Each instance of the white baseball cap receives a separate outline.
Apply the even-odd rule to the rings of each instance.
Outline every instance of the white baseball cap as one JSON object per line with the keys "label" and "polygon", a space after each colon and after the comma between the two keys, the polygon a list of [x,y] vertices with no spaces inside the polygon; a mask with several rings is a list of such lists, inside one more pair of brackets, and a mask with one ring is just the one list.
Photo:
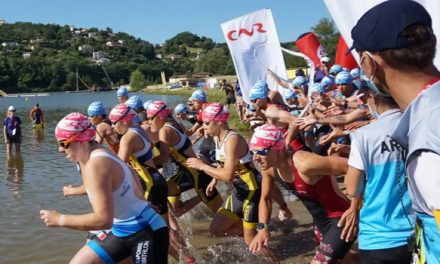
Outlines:
{"label": "white baseball cap", "polygon": [[8,111],[16,111],[16,108],[15,107],[11,105],[10,107],[9,105]]}

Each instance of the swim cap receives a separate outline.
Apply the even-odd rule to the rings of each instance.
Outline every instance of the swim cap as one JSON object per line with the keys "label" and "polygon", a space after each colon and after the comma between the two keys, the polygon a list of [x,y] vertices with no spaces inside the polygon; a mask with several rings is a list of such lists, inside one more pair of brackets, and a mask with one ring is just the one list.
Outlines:
{"label": "swim cap", "polygon": [[269,89],[267,83],[263,80],[259,80],[254,84],[253,88],[258,89],[264,89],[268,90]]}
{"label": "swim cap", "polygon": [[188,110],[186,105],[184,104],[178,104],[175,108],[174,110],[176,114],[181,113],[188,113]]}
{"label": "swim cap", "polygon": [[255,83],[254,87],[251,88],[249,92],[249,99],[252,100],[260,99],[264,99],[268,97],[268,93],[269,91],[268,86],[266,82],[262,80],[260,80]]}
{"label": "swim cap", "polygon": [[360,70],[359,68],[355,68],[350,71],[350,75],[351,75],[353,79],[356,79],[360,77]]}
{"label": "swim cap", "polygon": [[130,107],[134,109],[137,108],[142,108],[143,106],[142,101],[140,97],[136,95],[134,95],[130,97],[129,98],[125,103],[126,104]]}
{"label": "swim cap", "polygon": [[312,92],[325,93],[326,91],[325,87],[322,87],[324,86],[320,83],[313,83],[311,90]]}
{"label": "swim cap", "polygon": [[136,116],[136,112],[127,105],[125,104],[118,104],[111,110],[109,114],[109,118],[113,123],[116,122],[120,122],[118,121],[125,122],[132,121],[135,116]]}
{"label": "swim cap", "polygon": [[324,87],[329,86],[334,86],[334,79],[328,76],[326,76],[322,78],[321,83]]}
{"label": "swim cap", "polygon": [[100,101],[96,101],[92,103],[88,106],[87,112],[89,116],[100,116],[105,114],[105,110],[103,105]]}
{"label": "swim cap", "polygon": [[290,89],[284,93],[284,99],[286,100],[298,98],[298,95],[291,89]]}
{"label": "swim cap", "polygon": [[205,92],[202,90],[199,89],[194,91],[189,99],[190,100],[194,100],[198,101],[205,102],[207,101],[207,97]]}
{"label": "swim cap", "polygon": [[212,121],[225,123],[228,119],[230,114],[228,110],[220,103],[211,103],[203,109],[202,116],[203,123],[204,122],[210,122]]}
{"label": "swim cap", "polygon": [[340,84],[352,84],[353,80],[352,81],[352,77],[349,72],[345,71],[342,71],[336,75],[335,82],[337,85]]}
{"label": "swim cap", "polygon": [[74,136],[76,136],[73,141],[78,142],[85,142],[93,140],[96,132],[94,128],[91,124],[87,116],[83,115],[84,114],[74,112],[69,114],[59,121],[55,129],[55,136],[57,140],[61,140],[68,139]]}
{"label": "swim cap", "polygon": [[118,98],[120,96],[128,96],[128,91],[126,87],[122,87],[117,90],[117,94]]}
{"label": "swim cap", "polygon": [[254,133],[250,141],[250,147],[252,150],[269,148],[276,150],[285,150],[286,146],[285,145],[285,141],[281,132],[277,127],[273,125],[266,124],[257,128]]}
{"label": "swim cap", "polygon": [[148,106],[148,109],[146,109],[147,113],[147,117],[151,118],[152,117],[166,117],[170,115],[172,111],[171,109],[167,109],[167,106],[165,102],[163,101],[158,100],[153,102]]}
{"label": "swim cap", "polygon": [[340,65],[336,64],[334,64],[329,70],[330,74],[336,75],[337,74],[342,71],[342,67]]}
{"label": "swim cap", "polygon": [[143,106],[145,110],[147,110],[150,104],[153,103],[153,100],[149,100],[145,102],[144,102]]}
{"label": "swim cap", "polygon": [[305,77],[303,76],[298,76],[294,78],[292,82],[293,85],[296,86],[300,86],[306,84],[307,81]]}
{"label": "swim cap", "polygon": [[9,105],[8,111],[16,111],[16,109],[12,104],[10,107]]}

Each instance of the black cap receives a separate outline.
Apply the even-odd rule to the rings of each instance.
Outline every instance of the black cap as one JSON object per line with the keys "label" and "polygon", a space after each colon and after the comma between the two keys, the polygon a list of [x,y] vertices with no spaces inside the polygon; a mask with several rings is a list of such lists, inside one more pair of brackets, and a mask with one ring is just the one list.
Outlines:
{"label": "black cap", "polygon": [[422,40],[411,38],[411,39],[400,36],[400,33],[410,26],[417,24],[422,24],[432,29],[432,23],[430,15],[422,5],[416,2],[409,0],[389,0],[375,6],[366,12],[358,21],[350,33],[353,40],[353,44],[350,50],[354,49],[358,50],[373,51],[379,51],[393,49],[405,48],[420,42]]}

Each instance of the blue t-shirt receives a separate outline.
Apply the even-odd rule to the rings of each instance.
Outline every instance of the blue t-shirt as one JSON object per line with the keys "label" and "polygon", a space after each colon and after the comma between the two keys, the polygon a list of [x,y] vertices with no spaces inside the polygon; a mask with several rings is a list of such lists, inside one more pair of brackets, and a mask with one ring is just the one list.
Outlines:
{"label": "blue t-shirt", "polygon": [[12,138],[14,129],[15,129],[15,135],[21,135],[21,130],[20,126],[21,124],[21,120],[18,116],[14,116],[12,117],[7,117],[5,118],[3,123],[6,128],[7,134],[10,138],[11,136]]}
{"label": "blue t-shirt", "polygon": [[392,109],[381,114],[376,122],[357,130],[351,134],[352,148],[348,165],[364,171],[366,175],[363,202],[363,206],[360,212],[359,235],[359,249],[366,250],[375,250],[399,247],[407,244],[407,238],[412,234],[414,217],[411,213],[411,205],[408,190],[405,181],[405,174],[404,161],[406,154],[406,150],[394,140],[390,136],[399,121],[401,114],[400,109]]}

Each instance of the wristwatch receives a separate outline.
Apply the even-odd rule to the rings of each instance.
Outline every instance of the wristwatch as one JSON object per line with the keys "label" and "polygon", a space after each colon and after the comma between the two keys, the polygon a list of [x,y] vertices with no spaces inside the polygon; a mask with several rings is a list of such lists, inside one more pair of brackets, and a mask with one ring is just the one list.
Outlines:
{"label": "wristwatch", "polygon": [[256,227],[256,230],[259,231],[263,229],[268,228],[268,224],[264,223],[258,223]]}

